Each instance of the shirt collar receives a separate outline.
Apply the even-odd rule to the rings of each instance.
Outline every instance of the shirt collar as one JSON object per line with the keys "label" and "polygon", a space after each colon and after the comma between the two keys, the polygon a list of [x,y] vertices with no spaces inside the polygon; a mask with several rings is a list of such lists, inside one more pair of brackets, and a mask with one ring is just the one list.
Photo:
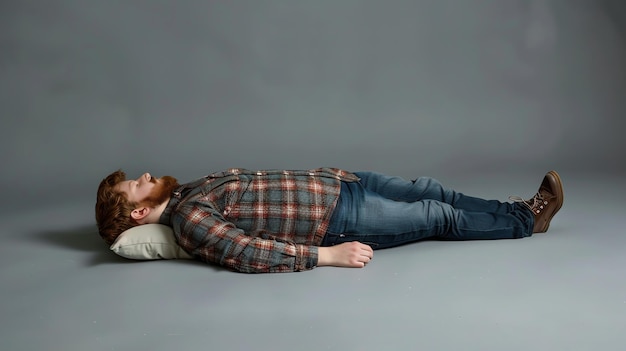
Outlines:
{"label": "shirt collar", "polygon": [[183,191],[186,189],[186,185],[181,185],[174,190],[171,195],[168,203],[166,207],[162,213],[159,219],[159,224],[171,225],[171,216],[174,209],[177,206],[181,199]]}

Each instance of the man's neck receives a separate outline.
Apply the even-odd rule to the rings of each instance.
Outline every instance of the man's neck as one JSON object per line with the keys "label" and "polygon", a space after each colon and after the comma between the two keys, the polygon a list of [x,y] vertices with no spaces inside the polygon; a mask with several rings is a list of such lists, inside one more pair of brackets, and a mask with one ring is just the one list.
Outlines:
{"label": "man's neck", "polygon": [[160,218],[166,208],[169,201],[169,198],[168,201],[166,201],[156,207],[153,208],[147,218],[147,223],[156,223],[156,224],[160,223]]}

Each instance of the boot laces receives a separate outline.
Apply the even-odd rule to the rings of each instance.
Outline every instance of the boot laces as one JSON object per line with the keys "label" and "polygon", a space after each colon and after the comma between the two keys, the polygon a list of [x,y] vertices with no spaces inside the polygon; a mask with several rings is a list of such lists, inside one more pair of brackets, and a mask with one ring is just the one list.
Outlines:
{"label": "boot laces", "polygon": [[514,202],[518,202],[524,204],[528,208],[535,214],[540,214],[548,204],[548,200],[544,196],[544,195],[539,192],[537,192],[532,199],[526,200],[518,196],[509,196],[509,200]]}

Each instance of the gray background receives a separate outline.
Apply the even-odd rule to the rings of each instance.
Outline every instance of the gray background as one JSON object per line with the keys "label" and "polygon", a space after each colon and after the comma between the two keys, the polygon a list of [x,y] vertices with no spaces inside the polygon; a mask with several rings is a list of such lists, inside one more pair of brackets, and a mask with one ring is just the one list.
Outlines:
{"label": "gray background", "polygon": [[97,184],[107,174],[120,167],[134,177],[147,170],[157,175],[171,174],[184,181],[228,167],[261,168],[307,168],[333,166],[356,170],[375,170],[407,177],[429,175],[438,177],[494,171],[530,170],[538,176],[550,168],[577,171],[599,170],[613,172],[624,171],[623,115],[626,110],[626,7],[622,1],[563,0],[331,1],[7,1],[0,3],[0,102],[2,117],[0,190],[4,195],[3,212],[31,204],[93,198]]}
{"label": "gray background", "polygon": [[[626,1],[593,0],[247,1],[46,1],[0,0],[0,166],[0,239],[0,351],[166,350],[536,350],[622,350],[626,344],[626,281],[624,277],[626,237],[623,198],[626,193],[623,129],[626,106]],[[370,169],[408,177],[430,175],[467,194],[505,200],[508,195],[531,196],[548,169],[558,169],[564,179],[565,203],[547,233],[520,240],[448,242],[429,241],[378,252],[366,269],[319,268],[304,273],[253,275],[238,274],[194,261],[132,262],[110,252],[97,235],[93,214],[96,186],[106,174],[121,167],[134,176],[144,171],[178,176],[183,181],[228,167],[265,168],[308,168],[331,165],[352,170]]]}

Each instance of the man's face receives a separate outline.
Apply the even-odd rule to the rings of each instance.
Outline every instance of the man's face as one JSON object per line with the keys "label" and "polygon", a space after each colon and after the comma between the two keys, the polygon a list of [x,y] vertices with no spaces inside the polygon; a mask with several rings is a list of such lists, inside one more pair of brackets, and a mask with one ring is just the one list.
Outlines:
{"label": "man's face", "polygon": [[152,177],[149,173],[145,173],[135,180],[128,180],[120,182],[116,186],[116,190],[125,193],[129,202],[150,207],[155,207],[169,199],[173,190],[178,186],[177,180],[174,178],[169,176],[165,176],[161,178]]}

